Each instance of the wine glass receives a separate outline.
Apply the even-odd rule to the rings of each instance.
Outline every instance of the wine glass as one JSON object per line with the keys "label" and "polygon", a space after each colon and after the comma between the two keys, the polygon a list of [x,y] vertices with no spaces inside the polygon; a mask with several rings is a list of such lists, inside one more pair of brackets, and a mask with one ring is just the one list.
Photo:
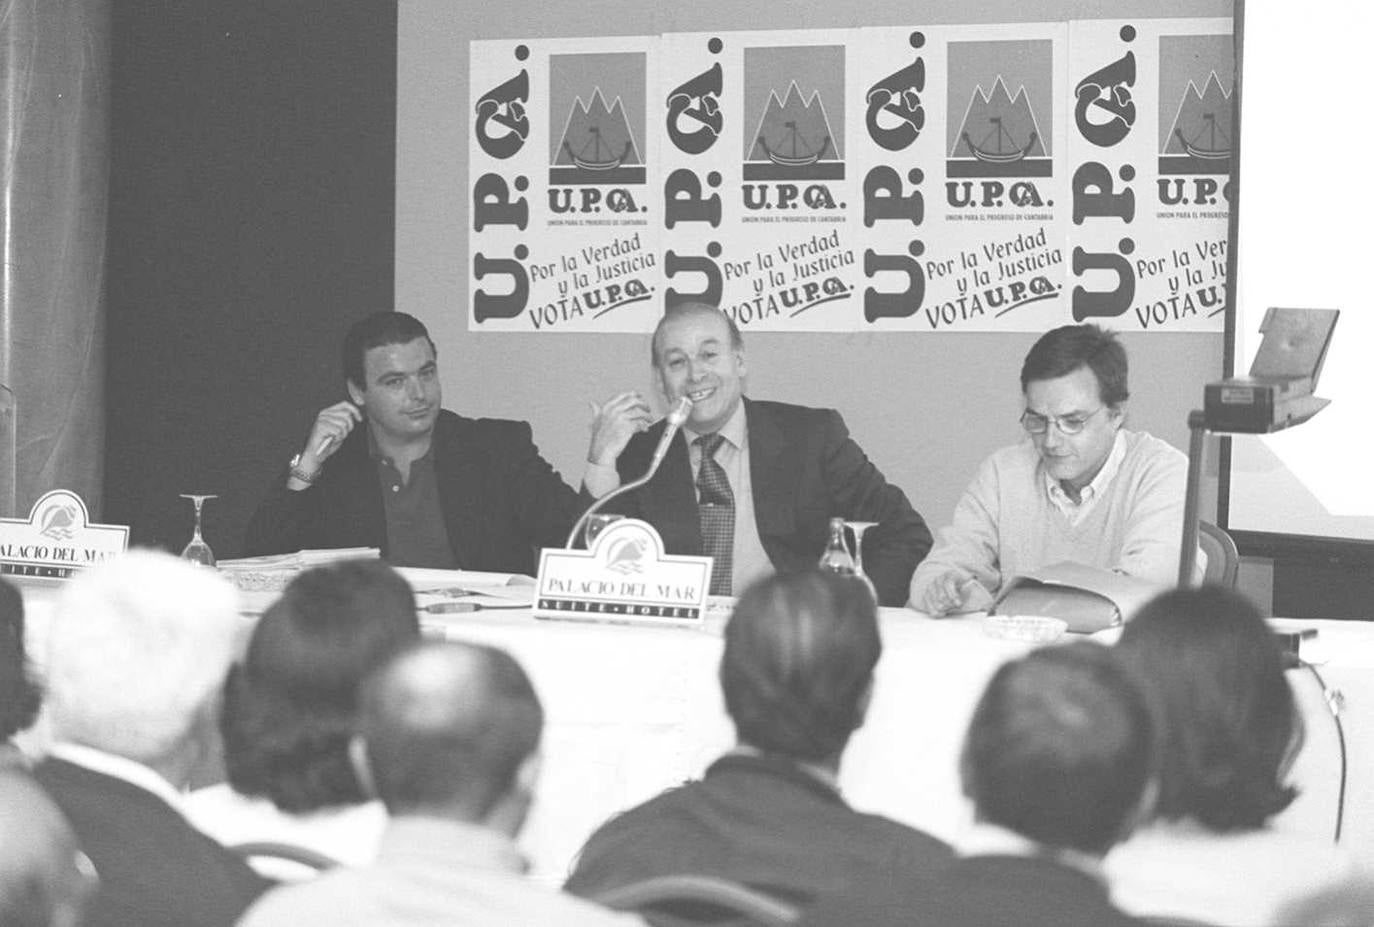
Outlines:
{"label": "wine glass", "polygon": [[202,536],[202,512],[203,504],[206,500],[218,498],[216,494],[179,494],[180,497],[190,500],[194,507],[194,529],[192,538],[181,553],[181,559],[211,567],[216,565],[215,555]]}
{"label": "wine glass", "polygon": [[854,575],[864,582],[874,597],[874,602],[878,600],[875,586],[864,570],[862,555],[863,534],[878,523],[869,521],[858,521],[846,520],[844,525],[853,532],[854,538],[853,558],[854,564]]}
{"label": "wine glass", "polygon": [[584,540],[586,549],[590,550],[597,536],[613,522],[622,518],[622,514],[602,513],[596,513],[589,517],[584,528]]}

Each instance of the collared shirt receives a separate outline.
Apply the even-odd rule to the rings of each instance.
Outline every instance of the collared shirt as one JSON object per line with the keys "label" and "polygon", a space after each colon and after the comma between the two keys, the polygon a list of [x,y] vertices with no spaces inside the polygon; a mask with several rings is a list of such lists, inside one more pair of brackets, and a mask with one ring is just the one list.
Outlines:
{"label": "collared shirt", "polygon": [[153,794],[183,815],[183,792],[151,768],[134,760],[84,745],[65,742],[57,742],[50,745],[47,751],[48,755],[98,773],[120,779]]}
{"label": "collared shirt", "polygon": [[1091,482],[1080,491],[1080,498],[1077,503],[1066,493],[1061,484],[1046,471],[1044,477],[1049,498],[1057,510],[1066,518],[1070,525],[1076,525],[1084,518],[1106,491],[1119,471],[1125,455],[1125,442],[1122,432],[1118,430],[1107,458],[1103,465]]}
{"label": "collared shirt", "polygon": [[394,566],[454,569],[459,567],[443,519],[438,492],[433,445],[419,458],[411,462],[408,478],[403,480],[399,470],[391,459],[383,455],[369,429],[369,453],[376,463],[383,494],[387,543],[387,561]]}
{"label": "collared shirt", "polygon": [[524,859],[510,838],[489,829],[450,820],[402,814],[389,820],[374,864],[357,868],[339,867],[308,881],[270,891],[238,922],[243,927],[289,927],[320,924],[342,927],[426,927],[430,925],[557,925],[561,927],[646,927],[639,917],[594,905],[523,876]]}
{"label": "collared shirt", "polygon": [[[718,431],[723,439],[714,456],[726,474],[733,494],[735,511],[733,545],[732,593],[737,596],[751,583],[774,572],[772,563],[763,547],[759,534],[754,509],[746,412],[742,401],[734,413]],[[702,434],[684,426],[682,430],[688,444],[691,468],[694,485],[702,462],[702,450],[695,440]]]}
{"label": "collared shirt", "polygon": [[[754,510],[746,413],[742,401],[732,416],[719,431],[723,439],[714,456],[726,474],[734,497],[735,513],[733,547],[732,593],[737,595],[752,582],[776,572],[761,542]],[[598,498],[620,486],[621,481],[615,466],[607,466],[588,461],[583,482],[588,491]],[[701,465],[701,449],[694,441],[702,434],[683,426],[682,433],[688,445],[691,470],[694,484]]]}
{"label": "collared shirt", "polygon": [[1105,885],[1106,881],[1101,859],[1085,852],[1068,849],[1049,848],[1007,828],[979,820],[969,829],[956,844],[956,850],[960,856],[1007,856],[1048,857],[1088,875]]}

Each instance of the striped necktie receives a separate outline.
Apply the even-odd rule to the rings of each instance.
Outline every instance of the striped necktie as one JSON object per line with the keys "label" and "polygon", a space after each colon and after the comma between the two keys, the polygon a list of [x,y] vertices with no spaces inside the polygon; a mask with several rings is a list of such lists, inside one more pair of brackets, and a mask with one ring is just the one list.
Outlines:
{"label": "striped necktie", "polygon": [[714,595],[730,595],[732,590],[732,568],[735,512],[733,494],[725,472],[714,456],[724,439],[719,433],[700,435],[695,441],[702,453],[696,483],[698,489],[700,526],[704,553],[713,559],[712,577],[709,592]]}

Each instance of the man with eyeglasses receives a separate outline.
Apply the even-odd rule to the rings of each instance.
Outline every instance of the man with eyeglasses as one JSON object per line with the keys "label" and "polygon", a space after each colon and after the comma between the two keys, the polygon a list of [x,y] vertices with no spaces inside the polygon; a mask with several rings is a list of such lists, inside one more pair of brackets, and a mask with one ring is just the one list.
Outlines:
{"label": "man with eyeglasses", "polygon": [[1128,366],[1125,351],[1114,334],[1092,324],[1062,326],[1043,335],[1029,351],[1020,374],[1025,406],[1021,421],[1029,439],[998,451],[985,460],[956,507],[953,523],[940,531],[935,546],[912,576],[909,607],[933,616],[989,608],[1003,581],[1017,574],[1062,561],[1078,562],[1169,585],[1176,579],[1186,485],[1187,458],[1172,446],[1147,434],[1124,429]]}

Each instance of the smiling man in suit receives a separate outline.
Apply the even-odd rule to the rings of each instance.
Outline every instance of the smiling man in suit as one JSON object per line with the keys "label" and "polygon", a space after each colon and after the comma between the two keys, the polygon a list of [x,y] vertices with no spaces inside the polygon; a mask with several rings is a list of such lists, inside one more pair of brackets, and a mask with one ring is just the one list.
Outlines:
{"label": "smiling man in suit", "polygon": [[[731,594],[764,575],[814,567],[826,543],[829,518],[836,516],[877,523],[864,537],[864,565],[884,605],[904,605],[911,573],[931,546],[931,534],[900,488],[890,485],[850,436],[839,412],[745,398],[746,361],[742,336],[730,318],[714,306],[692,302],[668,309],[652,337],[651,360],[658,385],[670,406],[686,395],[692,402],[691,412],[656,475],[644,486],[614,501],[607,510],[645,519],[658,530],[669,553],[713,556],[712,594]],[[652,424],[652,411],[639,393],[630,390],[596,407],[584,487],[598,498],[646,471],[665,424]]]}
{"label": "smiling man in suit", "polygon": [[247,554],[285,553],[305,548],[377,547],[391,565],[533,574],[538,547],[560,545],[581,507],[579,498],[537,451],[527,422],[465,417],[444,409],[435,346],[422,322],[402,312],[377,312],[355,323],[344,340],[343,363],[348,399],[319,411],[305,444],[253,516],[244,539]]}

